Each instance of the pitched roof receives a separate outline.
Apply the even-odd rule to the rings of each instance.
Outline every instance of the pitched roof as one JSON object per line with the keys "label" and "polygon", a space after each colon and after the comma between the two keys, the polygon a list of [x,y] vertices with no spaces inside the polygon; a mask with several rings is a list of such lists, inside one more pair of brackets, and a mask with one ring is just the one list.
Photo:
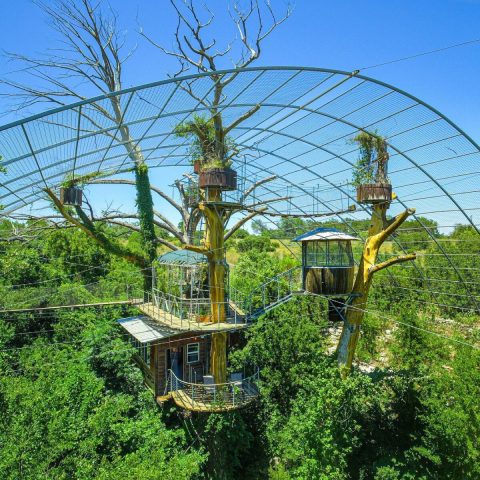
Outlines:
{"label": "pitched roof", "polygon": [[303,234],[295,238],[294,241],[307,241],[318,240],[322,241],[333,240],[342,240],[359,241],[360,239],[358,238],[343,232],[335,228],[328,228],[320,227],[308,232]]}
{"label": "pitched roof", "polygon": [[206,255],[188,250],[183,249],[179,250],[168,252],[162,255],[157,259],[158,263],[162,264],[173,265],[195,265],[208,262]]}

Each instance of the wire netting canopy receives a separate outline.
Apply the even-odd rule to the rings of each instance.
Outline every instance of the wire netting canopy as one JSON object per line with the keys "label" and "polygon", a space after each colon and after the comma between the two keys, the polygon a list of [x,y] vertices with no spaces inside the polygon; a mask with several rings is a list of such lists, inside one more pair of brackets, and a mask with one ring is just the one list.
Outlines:
{"label": "wire netting canopy", "polygon": [[[397,272],[408,270],[409,283],[402,287],[409,296],[412,283],[431,293],[437,302],[454,308],[478,311],[479,289],[476,273],[480,267],[472,254],[478,253],[478,243],[471,243],[469,261],[442,236],[450,233],[457,224],[467,225],[475,233],[468,242],[478,242],[480,159],[480,147],[450,120],[422,101],[394,87],[359,74],[319,68],[281,67],[260,67],[238,70],[223,91],[219,107],[225,126],[257,106],[259,111],[232,129],[229,135],[240,151],[233,165],[246,189],[263,177],[277,176],[254,191],[253,204],[278,197],[278,201],[269,203],[269,212],[315,218],[322,213],[331,214],[345,232],[364,239],[366,232],[356,221],[369,218],[370,206],[357,203],[352,182],[352,168],[358,157],[358,145],[351,140],[363,130],[386,138],[390,155],[388,173],[396,195],[388,214],[394,215],[408,207],[417,210],[412,217],[416,223],[408,229],[422,233],[428,248],[424,254],[437,260],[426,275],[421,258],[414,264],[397,266],[386,273],[390,280],[398,278]],[[45,197],[44,188],[58,189],[65,179],[86,176],[110,177],[131,172],[133,150],[140,151],[151,169],[167,169],[178,177],[191,171],[188,140],[174,136],[174,127],[196,115],[208,115],[213,99],[215,83],[209,74],[200,74],[170,79],[129,89],[57,109],[0,127],[0,150],[7,173],[1,177],[0,202],[8,214]],[[406,252],[415,247],[399,235],[392,240],[397,251]],[[122,114],[118,120],[111,98],[117,98]],[[454,293],[445,294],[452,282],[456,285]],[[128,127],[129,139],[122,135],[122,127]],[[353,206],[357,210],[339,214]],[[444,271],[453,272],[447,280]]]}
{"label": "wire netting canopy", "polygon": [[207,257],[200,253],[181,249],[183,250],[179,250],[168,252],[160,256],[156,261],[160,264],[167,265],[188,266],[192,266],[200,264],[208,263]]}

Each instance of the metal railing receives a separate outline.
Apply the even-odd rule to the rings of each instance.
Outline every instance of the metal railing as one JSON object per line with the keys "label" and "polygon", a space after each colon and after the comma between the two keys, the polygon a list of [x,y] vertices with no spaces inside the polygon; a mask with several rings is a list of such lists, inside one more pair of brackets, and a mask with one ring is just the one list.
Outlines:
{"label": "metal railing", "polygon": [[302,289],[302,266],[296,266],[271,278],[251,291],[248,296],[244,309],[246,313],[246,317],[249,321],[253,319],[290,299],[293,293]]}
{"label": "metal railing", "polygon": [[[151,293],[147,291],[145,301],[142,306],[143,310],[150,316],[154,318],[160,314],[162,315],[162,321],[176,326],[180,320],[180,325],[186,327],[193,323],[198,326],[204,323],[212,322],[212,310],[210,298],[183,298],[154,288]],[[244,324],[246,320],[240,309],[233,306],[231,300],[217,303],[220,317],[220,310],[224,308],[225,316],[225,321],[231,324]]]}
{"label": "metal railing", "polygon": [[168,392],[176,392],[173,396],[174,401],[181,407],[196,411],[210,411],[239,408],[251,402],[257,398],[259,394],[257,383],[259,379],[259,370],[253,375],[245,379],[218,384],[191,383],[179,379],[172,370],[169,369],[166,390]]}
{"label": "metal railing", "polygon": [[[224,308],[225,316],[225,321],[231,324],[244,324],[255,319],[264,313],[289,300],[293,293],[302,289],[302,266],[296,266],[269,279],[264,283],[245,293],[230,287],[228,298],[225,302],[217,303],[219,310]],[[199,327],[202,323],[208,323],[212,321],[211,300],[207,298],[183,298],[155,288],[150,292],[145,292],[145,300],[142,306],[143,310],[150,316],[154,318],[161,314],[161,321],[178,326],[179,321],[181,327],[189,327],[192,323]]]}

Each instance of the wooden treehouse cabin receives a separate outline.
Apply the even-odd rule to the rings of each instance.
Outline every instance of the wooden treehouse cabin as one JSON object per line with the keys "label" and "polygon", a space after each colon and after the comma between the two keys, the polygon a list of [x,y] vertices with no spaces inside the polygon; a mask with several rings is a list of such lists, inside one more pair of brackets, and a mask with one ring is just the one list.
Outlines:
{"label": "wooden treehouse cabin", "polygon": [[212,335],[222,331],[226,336],[227,351],[242,341],[242,330],[247,326],[245,316],[225,294],[223,305],[216,305],[225,311],[225,322],[216,322],[212,315],[212,310],[209,261],[205,255],[187,250],[177,250],[160,256],[154,269],[154,286],[146,301],[138,307],[143,314],[117,321],[128,333],[132,343],[138,350],[137,361],[144,374],[146,384],[151,388],[160,404],[171,399],[179,406],[188,410],[208,412],[229,410],[239,408],[253,401],[258,395],[256,384],[258,373],[247,375],[243,372],[237,372],[230,375],[225,382],[215,382],[211,366]]}
{"label": "wooden treehouse cabin", "polygon": [[352,247],[352,242],[360,240],[335,228],[324,228],[320,227],[297,237],[293,240],[302,243],[302,287],[305,292],[322,295],[328,297],[328,307],[329,321],[343,321],[343,312],[346,302],[345,297],[349,297],[352,290],[355,273],[355,265]]}

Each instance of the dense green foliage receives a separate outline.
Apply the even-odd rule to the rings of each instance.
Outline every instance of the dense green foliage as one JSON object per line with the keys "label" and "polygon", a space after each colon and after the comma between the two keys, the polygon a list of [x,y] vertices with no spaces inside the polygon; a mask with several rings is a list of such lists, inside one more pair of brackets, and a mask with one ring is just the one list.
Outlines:
{"label": "dense green foliage", "polygon": [[[136,201],[139,218],[139,225],[141,233],[142,246],[148,260],[145,266],[150,267],[156,258],[156,235],[154,225],[153,200],[151,191],[148,171],[148,167],[144,162],[135,166]],[[144,286],[145,290],[149,290],[152,285],[152,279],[150,273],[150,269],[146,268],[144,272]]]}
{"label": "dense green foliage", "polygon": [[358,144],[359,150],[359,158],[354,166],[353,173],[352,184],[355,186],[372,183],[389,183],[387,175],[387,170],[388,158],[387,147],[385,139],[380,136],[375,131],[373,136],[366,132],[361,132],[352,139],[352,143]]}
{"label": "dense green foliage", "polygon": [[[186,445],[181,430],[166,429],[150,396],[144,390],[140,373],[130,361],[133,353],[113,329],[111,319],[120,312],[105,310],[100,317],[97,312],[85,310],[77,314],[58,315],[51,339],[39,338],[23,348],[18,357],[9,359],[7,370],[0,383],[2,411],[0,434],[0,476],[5,479],[34,478],[70,479],[75,478],[129,478],[133,479],[188,478],[199,469],[202,456],[194,451],[185,452]],[[151,470],[152,462],[157,466]]]}
{"label": "dense green foliage", "polygon": [[177,137],[189,140],[189,155],[192,162],[199,161],[202,170],[206,170],[214,168],[228,168],[233,164],[231,159],[237,151],[236,145],[228,135],[219,146],[213,118],[208,118],[205,116],[194,114],[193,119],[181,123],[176,126],[174,132]]}
{"label": "dense green foliage", "polygon": [[[478,343],[478,319],[456,281],[458,276],[438,253],[437,241],[454,257],[462,277],[473,288],[468,294],[478,295],[478,259],[472,254],[478,251],[478,236],[470,227],[458,227],[448,234],[440,234],[434,222],[422,219],[430,228],[431,237],[418,229],[416,222],[406,222],[396,239],[421,253],[417,265],[396,270],[398,286],[389,280],[388,271],[375,279],[358,355],[362,363],[346,381],[340,378],[334,356],[335,330],[327,320],[325,300],[300,296],[260,318],[246,334],[245,344],[230,354],[230,370],[261,368],[260,400],[245,409],[224,414],[187,415],[173,407],[158,408],[132,359],[135,354],[114,320],[134,313],[133,306],[95,307],[41,313],[24,312],[0,315],[0,479],[66,479],[155,478],[382,480],[476,479],[480,477],[480,417],[477,406],[480,395],[480,350],[453,341]],[[25,307],[122,299],[142,293],[142,274],[129,263],[105,252],[79,231],[69,229],[43,232],[27,243],[0,243],[1,298],[3,307]],[[230,240],[230,249],[239,256],[230,278],[231,285],[240,292],[253,292],[258,285],[298,263],[273,238],[292,238],[292,229],[302,233],[314,225],[285,219],[276,231],[265,231],[260,238],[244,231]],[[104,230],[134,251],[141,250],[141,238],[118,227]],[[391,241],[386,250],[395,251],[401,247]],[[353,228],[363,231],[367,225],[358,221]],[[425,288],[441,292],[431,295]]]}

